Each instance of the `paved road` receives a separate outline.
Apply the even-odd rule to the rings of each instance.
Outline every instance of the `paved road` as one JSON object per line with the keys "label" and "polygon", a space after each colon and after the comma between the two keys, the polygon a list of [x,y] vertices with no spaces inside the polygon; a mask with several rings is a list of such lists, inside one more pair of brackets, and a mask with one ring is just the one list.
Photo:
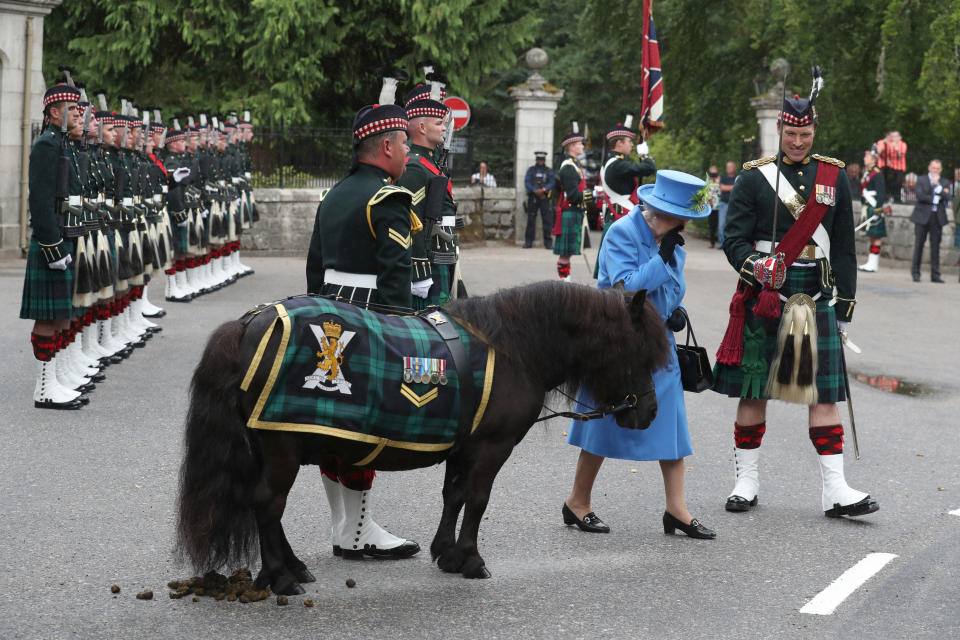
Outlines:
{"label": "paved road", "polygon": [[[850,367],[867,376],[897,376],[931,390],[915,398],[853,383],[863,460],[847,459],[848,480],[880,499],[881,511],[861,520],[826,520],[819,508],[819,473],[800,408],[772,405],[763,448],[761,506],[750,514],[729,514],[721,508],[732,483],[732,426],[735,402],[711,393],[686,396],[695,454],[687,460],[687,497],[692,512],[719,533],[715,542],[663,535],[659,522],[664,498],[657,464],[609,460],[598,479],[594,507],[614,529],[609,536],[588,535],[561,525],[560,508],[568,491],[578,450],[565,444],[566,423],[559,418],[534,427],[499,474],[481,532],[481,549],[494,578],[474,582],[439,572],[425,553],[401,562],[349,562],[333,558],[329,550],[327,508],[317,470],[304,468],[289,500],[284,522],[291,543],[319,579],[306,590],[318,606],[306,609],[298,596],[286,608],[269,601],[252,604],[167,599],[166,581],[191,575],[171,557],[175,494],[188,381],[205,338],[214,327],[257,303],[302,290],[303,262],[294,258],[245,258],[257,275],[187,305],[168,304],[163,333],[123,364],[113,368],[81,412],[38,411],[32,408],[34,364],[28,341],[29,323],[17,319],[23,262],[0,262],[0,346],[5,357],[0,377],[0,635],[6,638],[300,637],[401,638],[679,637],[688,638],[940,638],[960,635],[958,564],[960,551],[960,490],[960,370],[955,326],[960,312],[960,284],[914,284],[902,268],[862,276],[853,337],[864,353],[850,358]],[[379,475],[373,513],[387,528],[428,545],[439,519],[442,467]],[[734,278],[721,253],[691,239],[687,302],[700,339],[713,353],[721,337]],[[464,270],[471,293],[484,295],[499,287],[555,277],[554,258],[544,250],[479,245],[464,251]],[[828,615],[800,614],[801,607],[871,552],[898,555]],[[589,283],[582,261],[574,263],[574,280]],[[153,588],[155,601],[137,601],[134,593]],[[115,582],[123,589],[115,598],[108,589]]]}

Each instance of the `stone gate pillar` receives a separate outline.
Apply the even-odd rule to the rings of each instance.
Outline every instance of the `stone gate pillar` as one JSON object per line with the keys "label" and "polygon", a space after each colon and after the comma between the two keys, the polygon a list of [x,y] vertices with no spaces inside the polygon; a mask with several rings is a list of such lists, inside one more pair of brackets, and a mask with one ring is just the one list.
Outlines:
{"label": "stone gate pillar", "polygon": [[[546,65],[548,58],[546,52],[538,48],[533,48],[526,53],[525,62],[532,72],[527,81],[508,90],[515,104],[515,139],[516,143],[515,170],[516,201],[514,212],[515,244],[522,244],[526,222],[524,207],[526,196],[524,181],[526,171],[534,162],[534,151],[547,151],[547,165],[551,166],[554,153],[554,118],[558,103],[564,97],[564,91],[549,84],[539,73]],[[536,244],[542,247],[542,236],[538,228]]]}

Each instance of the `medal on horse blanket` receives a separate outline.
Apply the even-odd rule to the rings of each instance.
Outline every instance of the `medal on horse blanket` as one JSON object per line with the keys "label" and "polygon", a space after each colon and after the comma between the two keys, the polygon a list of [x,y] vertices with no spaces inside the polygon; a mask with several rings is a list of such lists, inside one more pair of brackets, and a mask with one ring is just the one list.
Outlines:
{"label": "medal on horse blanket", "polygon": [[[461,413],[462,384],[473,384],[472,431],[480,422],[492,384],[494,365],[494,350],[442,312],[431,312],[432,322],[424,317],[384,315],[322,297],[301,296],[259,308],[257,313],[274,312],[277,317],[262,337],[240,388],[248,391],[257,371],[270,371],[246,426],[252,428],[308,432],[377,444],[378,450],[385,446],[438,452],[453,446]],[[458,370],[448,344],[432,325],[447,321],[455,328],[469,361],[469,373]],[[268,343],[277,330],[281,332],[279,343],[268,353]]]}

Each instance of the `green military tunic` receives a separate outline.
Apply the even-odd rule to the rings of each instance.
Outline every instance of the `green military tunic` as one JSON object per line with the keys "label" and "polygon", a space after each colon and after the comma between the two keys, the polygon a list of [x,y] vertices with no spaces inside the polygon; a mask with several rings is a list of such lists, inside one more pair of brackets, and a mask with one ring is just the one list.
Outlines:
{"label": "green military tunic", "polygon": [[584,173],[577,159],[568,156],[563,162],[557,174],[562,189],[561,202],[567,203],[558,214],[559,218],[555,222],[554,233],[555,239],[553,253],[559,256],[579,255],[581,251],[583,217],[585,213],[585,189]]}
{"label": "green military tunic", "polygon": [[[820,162],[828,162],[841,168],[837,175],[835,203],[828,208],[821,223],[830,238],[830,253],[826,258],[799,257],[786,272],[786,280],[780,290],[781,302],[795,293],[805,293],[815,299],[817,332],[818,364],[815,379],[820,403],[836,402],[845,399],[837,321],[850,321],[855,303],[857,270],[851,193],[843,162],[814,154],[795,164],[784,155],[781,179],[786,179],[805,202],[813,198],[815,177]],[[775,155],[746,163],[731,193],[728,209],[723,251],[745,285],[760,290],[753,273],[754,261],[767,254],[754,248],[757,241],[770,241],[773,224],[773,208],[776,201],[778,206],[776,238],[778,243],[794,223],[794,218],[757,167],[777,161]],[[744,354],[740,367],[718,363],[715,368],[715,390],[732,397],[765,398],[765,387],[770,365],[776,354],[779,321],[757,318],[752,311],[756,301],[756,297],[747,302],[743,341]]]}
{"label": "green military tunic", "polygon": [[[46,321],[71,319],[75,314],[72,304],[73,272],[72,268],[61,270],[52,269],[48,266],[74,253],[74,242],[64,237],[61,229],[65,221],[56,198],[58,164],[64,137],[59,128],[51,124],[38,137],[31,150],[29,162],[29,189],[28,200],[32,233],[28,252],[20,314],[20,318]],[[75,170],[69,171],[69,194],[81,194],[81,185]],[[64,152],[69,156],[72,152],[68,149]]]}
{"label": "green military tunic", "polygon": [[[365,307],[369,303],[407,308],[411,307],[411,233],[419,230],[419,221],[411,212],[411,194],[407,189],[393,184],[387,171],[361,162],[357,169],[332,188],[324,191],[317,212],[306,265],[307,287],[310,293],[332,294]],[[324,278],[325,271],[331,269],[348,274],[376,276],[376,289],[333,284]]]}
{"label": "green military tunic", "polygon": [[[432,278],[434,282],[426,299],[413,295],[414,308],[421,309],[431,305],[441,305],[449,300],[452,286],[453,268],[456,257],[456,240],[448,240],[439,235],[427,238],[428,228],[439,229],[443,217],[456,217],[457,207],[452,195],[452,186],[448,180],[439,212],[432,212],[436,218],[431,221],[426,210],[427,196],[431,180],[443,175],[436,163],[435,150],[412,143],[403,175],[396,182],[412,193],[412,209],[424,225],[424,230],[413,235],[411,281],[418,282]],[[443,233],[452,233],[454,228],[444,227]]]}

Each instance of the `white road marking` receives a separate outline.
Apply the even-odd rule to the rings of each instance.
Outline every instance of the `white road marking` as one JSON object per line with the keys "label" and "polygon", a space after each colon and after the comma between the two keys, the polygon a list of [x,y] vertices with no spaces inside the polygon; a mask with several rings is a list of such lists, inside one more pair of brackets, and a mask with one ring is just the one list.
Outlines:
{"label": "white road marking", "polygon": [[957,516],[960,516],[960,509],[958,509],[948,512],[949,514]]}
{"label": "white road marking", "polygon": [[858,588],[879,571],[898,555],[888,553],[871,553],[845,572],[837,579],[800,609],[801,613],[820,615],[831,615],[838,606]]}

